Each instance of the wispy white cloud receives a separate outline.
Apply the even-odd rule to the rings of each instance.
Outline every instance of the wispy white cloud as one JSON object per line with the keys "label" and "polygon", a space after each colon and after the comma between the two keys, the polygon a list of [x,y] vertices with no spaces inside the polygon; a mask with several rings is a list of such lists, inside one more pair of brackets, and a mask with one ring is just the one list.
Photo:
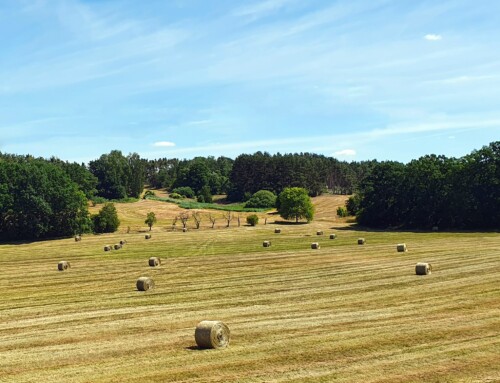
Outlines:
{"label": "wispy white cloud", "polygon": [[353,149],[345,149],[343,150],[342,150],[334,152],[334,155],[337,156],[341,157],[350,156],[354,156],[356,155],[356,151]]}
{"label": "wispy white cloud", "polygon": [[442,36],[438,34],[428,34],[424,36],[424,40],[425,39],[429,41],[437,41],[442,40]]}
{"label": "wispy white cloud", "polygon": [[175,143],[167,141],[158,141],[153,144],[153,146],[158,147],[174,147],[175,145]]}

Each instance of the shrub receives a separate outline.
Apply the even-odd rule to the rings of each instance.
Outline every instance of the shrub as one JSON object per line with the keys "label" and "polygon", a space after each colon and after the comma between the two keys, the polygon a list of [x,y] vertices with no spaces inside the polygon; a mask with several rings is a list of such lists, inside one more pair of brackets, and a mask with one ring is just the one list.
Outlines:
{"label": "shrub", "polygon": [[272,208],[276,206],[276,200],[277,198],[275,194],[270,191],[266,190],[259,190],[251,196],[251,198],[246,202],[245,207],[250,208]]}
{"label": "shrub", "polygon": [[347,217],[348,215],[348,213],[346,207],[340,206],[337,209],[337,215],[340,217]]}
{"label": "shrub", "polygon": [[197,198],[197,202],[201,203],[205,203],[205,199],[203,195],[198,195]]}
{"label": "shrub", "polygon": [[352,196],[347,200],[346,205],[347,211],[349,215],[353,216],[357,215],[360,208],[360,206],[361,198],[359,194],[356,194]]}
{"label": "shrub", "polygon": [[171,193],[169,196],[170,198],[175,199],[181,199],[184,197],[181,194],[177,193],[173,192],[175,193]]}
{"label": "shrub", "polygon": [[252,215],[247,216],[246,220],[248,224],[252,226],[256,226],[258,224],[259,218],[256,214],[252,214]]}
{"label": "shrub", "polygon": [[157,195],[153,192],[155,191],[149,190],[147,190],[144,194],[143,199],[147,199],[148,197],[153,196],[153,197]]}
{"label": "shrub", "polygon": [[192,188],[187,186],[185,186],[181,187],[173,188],[172,193],[176,193],[187,198],[193,198],[195,197],[195,193]]}
{"label": "shrub", "polygon": [[113,203],[106,203],[102,209],[100,210],[98,214],[92,216],[93,226],[94,224],[94,232],[99,233],[110,233],[115,232],[118,228],[120,224],[117,213],[116,209]]}

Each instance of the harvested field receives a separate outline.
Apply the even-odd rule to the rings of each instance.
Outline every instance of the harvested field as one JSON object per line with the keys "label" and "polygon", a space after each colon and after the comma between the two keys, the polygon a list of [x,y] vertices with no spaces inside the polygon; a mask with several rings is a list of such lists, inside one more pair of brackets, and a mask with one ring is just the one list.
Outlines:
{"label": "harvested field", "polygon": [[[497,363],[500,352],[500,233],[397,232],[363,231],[339,221],[329,221],[329,213],[308,225],[287,225],[279,236],[273,236],[271,249],[261,246],[277,224],[170,232],[159,223],[153,227],[154,240],[146,241],[142,232],[93,236],[87,235],[80,245],[74,247],[74,238],[21,244],[0,245],[0,290],[9,292],[0,296],[0,382],[210,382],[481,382],[500,381],[500,372]],[[231,330],[230,347],[218,350],[198,350],[193,332],[200,320],[215,319],[225,323]],[[321,251],[311,253],[310,244],[316,230],[331,229],[338,233],[336,240],[321,242]],[[136,290],[135,283],[140,276],[150,276],[157,286],[146,293]],[[416,262],[430,262],[433,267],[433,273],[424,277],[415,275]],[[103,246],[127,239],[126,251],[103,253]],[[61,258],[77,266],[68,273],[61,273],[54,267]],[[403,256],[395,252],[394,244],[404,242],[412,249]],[[145,216],[129,214],[129,224],[140,228]],[[151,268],[146,261],[150,257],[160,257],[165,267]],[[364,247],[356,244],[360,235],[366,239]]]}

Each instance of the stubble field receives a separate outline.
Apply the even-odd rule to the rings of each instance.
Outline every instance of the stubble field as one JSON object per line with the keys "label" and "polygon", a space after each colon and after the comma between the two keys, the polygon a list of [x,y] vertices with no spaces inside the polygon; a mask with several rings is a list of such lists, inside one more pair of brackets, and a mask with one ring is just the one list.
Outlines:
{"label": "stubble field", "polygon": [[[238,226],[235,218],[227,229],[220,213],[214,230],[205,216],[201,231],[196,229],[171,231],[171,219],[178,211],[172,205],[151,201],[118,205],[118,211],[123,222],[119,232],[110,235],[84,236],[81,242],[66,239],[0,246],[0,382],[373,382],[498,382],[500,376],[500,233],[432,233],[363,231],[342,220],[335,219],[335,208],[342,201],[337,197],[327,196],[316,199],[317,217],[311,224],[293,225],[278,222],[279,216],[269,216],[267,226],[261,221],[257,227]],[[218,350],[198,350],[194,338],[196,324],[203,319],[224,321],[231,330],[230,347]],[[153,227],[151,240],[144,240],[146,211],[156,211],[160,221]],[[147,292],[137,292],[135,282],[139,276],[153,277],[157,288]],[[434,271],[428,276],[415,276],[415,262],[431,262]],[[104,245],[118,243],[122,238],[128,242],[120,251],[103,252]],[[154,269],[147,265],[150,256],[160,257],[163,265]],[[56,270],[59,260],[69,260],[72,268],[63,272]],[[396,253],[396,244],[403,242],[408,246],[408,253]],[[367,239],[365,246],[356,245],[359,237]],[[311,242],[320,242],[320,250],[311,249]],[[269,249],[262,246],[264,239],[273,242]],[[329,240],[329,233],[337,233],[337,239]],[[281,234],[274,234],[274,228],[281,228]]]}

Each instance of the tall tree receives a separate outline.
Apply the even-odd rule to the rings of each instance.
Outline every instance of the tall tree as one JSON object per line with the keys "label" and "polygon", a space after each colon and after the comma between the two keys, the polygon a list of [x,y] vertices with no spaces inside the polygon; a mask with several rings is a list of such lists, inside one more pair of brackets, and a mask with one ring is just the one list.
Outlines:
{"label": "tall tree", "polygon": [[295,187],[290,188],[285,188],[278,197],[279,201],[278,213],[285,219],[293,219],[297,222],[301,219],[305,218],[309,222],[313,220],[314,214],[314,207],[306,189]]}

